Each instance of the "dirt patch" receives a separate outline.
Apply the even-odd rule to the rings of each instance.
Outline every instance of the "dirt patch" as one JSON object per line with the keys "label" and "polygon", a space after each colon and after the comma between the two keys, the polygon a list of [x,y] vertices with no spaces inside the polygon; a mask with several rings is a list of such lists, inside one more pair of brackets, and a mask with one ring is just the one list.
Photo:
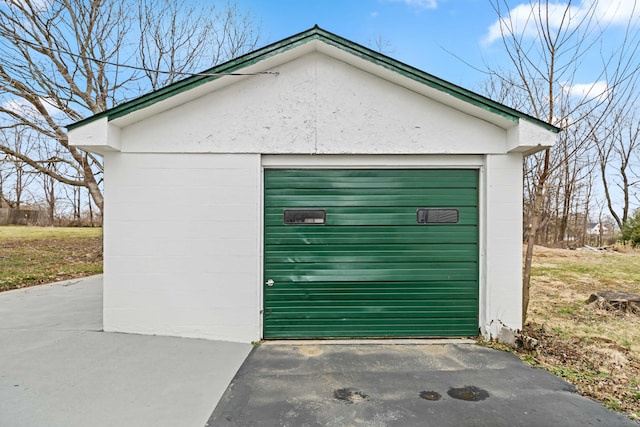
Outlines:
{"label": "dirt patch", "polygon": [[316,345],[304,345],[296,347],[296,348],[300,355],[301,355],[305,357],[316,357],[324,353],[323,349],[320,346]]}
{"label": "dirt patch", "polygon": [[638,353],[620,345],[614,340],[603,337],[590,337],[564,336],[560,333],[549,330],[542,325],[529,323],[523,331],[523,335],[535,340],[536,345],[534,350],[519,349],[515,351],[522,359],[535,366],[541,367],[564,378],[577,387],[580,393],[603,402],[609,408],[627,413],[632,419],[640,420],[640,358]]}

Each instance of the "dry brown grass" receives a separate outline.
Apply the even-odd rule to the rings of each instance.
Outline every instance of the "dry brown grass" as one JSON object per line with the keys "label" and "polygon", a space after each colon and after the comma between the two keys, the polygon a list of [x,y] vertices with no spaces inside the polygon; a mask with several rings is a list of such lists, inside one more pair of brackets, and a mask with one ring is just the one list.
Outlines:
{"label": "dry brown grass", "polygon": [[564,378],[575,385],[582,394],[599,400],[608,407],[625,413],[632,419],[640,421],[640,315],[603,309],[597,304],[586,304],[590,295],[599,291],[620,291],[640,294],[640,253],[631,251],[626,253],[611,251],[595,252],[544,248],[538,247],[535,251],[532,273],[531,295],[528,322],[522,333],[536,340],[537,346],[533,349],[520,349],[515,352],[528,363],[548,370]]}
{"label": "dry brown grass", "polygon": [[68,279],[102,273],[102,242],[101,229],[95,228],[63,228],[41,227],[0,226],[0,291],[8,290]]}

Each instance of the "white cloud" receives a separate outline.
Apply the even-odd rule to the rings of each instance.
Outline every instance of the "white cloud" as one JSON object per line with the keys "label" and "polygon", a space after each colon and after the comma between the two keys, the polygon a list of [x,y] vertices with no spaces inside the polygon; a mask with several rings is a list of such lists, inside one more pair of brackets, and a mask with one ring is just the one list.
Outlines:
{"label": "white cloud", "polygon": [[50,99],[43,98],[43,102],[45,109],[49,114],[50,116],[54,117],[58,115],[63,114],[63,111],[56,107],[53,101]]}
{"label": "white cloud", "polygon": [[425,9],[433,9],[437,8],[437,0],[391,0],[389,1],[396,2],[400,2],[412,7],[415,7]]}
{"label": "white cloud", "polygon": [[579,97],[583,99],[596,98],[601,100],[607,97],[609,87],[606,81],[598,81],[592,83],[578,84],[563,87],[563,91],[571,96]]}
{"label": "white cloud", "polygon": [[[520,34],[525,36],[532,37],[537,34],[535,19],[538,12],[534,4],[521,4],[510,10],[510,14],[502,18],[502,26],[499,19],[490,26],[488,32],[483,41],[484,43],[489,44],[501,38],[502,36],[502,31],[515,34]],[[567,4],[559,3],[553,3],[549,5],[549,23],[553,28],[557,28],[562,22],[564,11],[568,8]],[[572,19],[580,13],[579,7],[569,7],[569,15]]]}
{"label": "white cloud", "polygon": [[593,0],[582,0],[585,8],[595,5],[595,16],[602,22],[620,25],[621,24],[626,24],[632,18],[637,18],[640,13],[640,4],[636,5],[636,0],[601,1]]}
{"label": "white cloud", "polygon": [[18,7],[28,9],[32,7],[35,11],[43,11],[47,9],[51,4],[51,0],[31,0],[30,4],[23,0],[13,0],[9,1],[3,1],[11,7]]}
{"label": "white cloud", "polygon": [[7,101],[0,106],[4,110],[6,110],[14,113],[23,114],[29,110],[29,106],[24,101],[15,99],[10,99],[12,100]]}
{"label": "white cloud", "polygon": [[[640,5],[636,6],[636,0],[582,0],[578,6],[571,6],[567,3],[557,2],[549,4],[549,23],[552,28],[558,28],[564,19],[569,18],[572,23],[577,24],[583,18],[592,14],[603,25],[617,25],[626,24],[629,20],[640,17]],[[487,33],[482,41],[485,45],[490,44],[502,37],[501,31],[533,38],[537,33],[535,19],[539,13],[538,7],[540,4],[539,0],[528,3],[523,3],[511,9],[508,15],[502,18],[502,29],[500,20],[496,20],[488,29]],[[541,13],[545,14],[544,5],[540,5],[543,9]],[[567,18],[563,15],[568,11]]]}
{"label": "white cloud", "polygon": [[433,9],[437,8],[437,0],[404,0],[405,3],[411,6],[415,6],[428,9]]}
{"label": "white cloud", "polygon": [[[37,118],[42,116],[32,105],[25,101],[21,99],[12,99],[7,101],[1,105],[2,108],[31,118]],[[42,98],[43,104],[45,109],[50,116],[53,117],[63,114],[61,110],[54,106],[54,104],[49,100]]]}

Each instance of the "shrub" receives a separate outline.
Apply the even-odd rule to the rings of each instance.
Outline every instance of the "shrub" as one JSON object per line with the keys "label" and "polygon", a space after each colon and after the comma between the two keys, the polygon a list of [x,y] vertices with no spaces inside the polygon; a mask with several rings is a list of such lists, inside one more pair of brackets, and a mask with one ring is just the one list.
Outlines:
{"label": "shrub", "polygon": [[633,216],[630,217],[624,225],[622,229],[622,238],[624,242],[628,242],[634,247],[640,247],[640,210],[636,210]]}

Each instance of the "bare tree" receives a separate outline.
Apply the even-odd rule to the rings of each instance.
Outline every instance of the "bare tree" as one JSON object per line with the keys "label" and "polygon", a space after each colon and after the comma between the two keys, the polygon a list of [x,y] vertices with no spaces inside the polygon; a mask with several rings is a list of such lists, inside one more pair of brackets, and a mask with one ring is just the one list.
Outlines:
{"label": "bare tree", "polygon": [[[576,214],[578,206],[588,206],[590,197],[580,203],[583,187],[589,186],[594,164],[591,160],[590,152],[591,148],[588,137],[592,132],[584,120],[567,127],[560,137],[557,150],[552,153],[552,158],[557,157],[551,162],[559,166],[551,173],[557,175],[558,214],[556,232],[556,242],[563,242],[567,233],[571,218]],[[590,190],[585,193],[590,196]]]}
{"label": "bare tree", "polygon": [[[531,220],[534,215],[535,204],[540,170],[544,169],[544,163],[547,159],[550,166],[546,180],[544,196],[540,201],[536,234],[530,237],[538,244],[557,244],[563,241],[571,218],[574,213],[572,208],[576,205],[576,198],[581,197],[579,182],[588,175],[591,168],[589,156],[590,145],[588,135],[592,130],[580,121],[567,126],[564,132],[560,133],[555,149],[549,151],[548,160],[544,152],[539,154],[526,157],[523,166],[524,189],[523,198],[523,241],[529,241]],[[523,111],[530,111],[530,96],[517,81],[518,77],[506,71],[501,71],[502,75],[498,78],[495,73],[484,83],[483,90],[489,97]],[[565,103],[558,102],[557,108],[561,117],[569,106],[566,103],[568,97],[564,97]],[[531,85],[540,85],[540,81],[531,83]]]}
{"label": "bare tree", "polygon": [[[55,144],[59,153],[56,159],[35,157],[0,141],[0,151],[22,161],[34,170],[47,175],[64,184],[87,189],[99,210],[103,209],[103,197],[100,184],[102,167],[100,158],[69,145],[64,125],[112,107],[117,103],[172,82],[206,64],[208,68],[221,61],[255,48],[259,31],[251,14],[243,13],[231,2],[219,11],[214,4],[196,9],[183,2],[142,0],[127,2],[119,0],[6,0],[0,6],[0,82],[0,128],[31,132],[42,144]],[[52,163],[66,163],[70,168],[51,168]]]}
{"label": "bare tree", "polygon": [[[608,209],[619,229],[623,228],[629,217],[632,202],[631,198],[633,189],[640,183],[640,171],[634,169],[640,162],[640,119],[636,110],[624,107],[617,110],[608,126],[598,134],[592,135],[596,143],[600,176]],[[612,192],[616,189],[611,187],[615,186],[622,197],[622,204],[617,210]]]}
{"label": "bare tree", "polygon": [[0,208],[9,207],[11,203],[6,193],[6,188],[12,172],[10,166],[9,156],[5,154],[0,153]]}
{"label": "bare tree", "polygon": [[252,14],[242,12],[236,4],[230,3],[220,10],[213,3],[203,9],[201,4],[196,7],[187,5],[184,1],[166,0],[141,0],[138,5],[137,21],[139,38],[138,44],[139,60],[150,86],[154,90],[172,83],[178,78],[183,77],[185,72],[196,71],[230,60],[254,49],[260,39],[260,30]]}
{"label": "bare tree", "polygon": [[382,35],[378,34],[371,38],[367,42],[367,46],[371,48],[371,49],[384,55],[388,55],[392,54],[395,50],[392,43]]}
{"label": "bare tree", "polygon": [[[5,169],[10,169],[10,179],[3,179],[5,190],[9,192],[11,199],[4,199],[10,207],[19,209],[22,205],[29,186],[34,181],[35,176],[31,167],[19,157],[6,153],[3,164]],[[9,146],[16,152],[32,153],[36,147],[33,138],[23,130],[10,132],[2,131],[1,134],[3,143]]]}
{"label": "bare tree", "polygon": [[[626,26],[627,32],[623,41],[611,53],[601,50],[604,31],[608,24],[599,18],[602,4],[597,0],[579,3],[570,0],[563,3],[538,0],[511,9],[505,0],[491,0],[498,19],[494,28],[514,71],[502,81],[513,84],[514,89],[521,93],[515,97],[520,100],[524,95],[528,100],[525,111],[543,121],[567,129],[571,128],[588,116],[593,118],[592,127],[601,126],[618,97],[624,97],[636,78],[638,40],[640,36],[635,25],[637,18],[634,12]],[[548,181],[552,173],[586,144],[590,142],[590,129],[570,148],[563,147],[563,138],[554,150],[565,151],[563,156],[553,156],[552,150],[548,149],[536,155],[529,162],[531,169],[527,178],[531,184],[531,214],[528,226],[527,241],[523,278],[523,324],[527,315],[533,250],[542,217],[542,208],[545,200]],[[592,73],[593,82],[606,81],[606,86],[602,88],[595,84],[580,93],[575,89],[577,73],[589,53],[600,49],[602,66]],[[489,68],[489,72],[499,80],[504,75],[503,71]],[[510,76],[517,75],[515,80]]]}
{"label": "bare tree", "polygon": [[[42,189],[45,199],[45,204],[47,211],[48,221],[50,225],[54,224],[55,219],[57,196],[57,191],[56,193],[57,185],[56,187],[57,181],[50,176],[45,174],[41,174],[40,178],[41,178]],[[55,170],[55,163],[47,165],[49,168]]]}

